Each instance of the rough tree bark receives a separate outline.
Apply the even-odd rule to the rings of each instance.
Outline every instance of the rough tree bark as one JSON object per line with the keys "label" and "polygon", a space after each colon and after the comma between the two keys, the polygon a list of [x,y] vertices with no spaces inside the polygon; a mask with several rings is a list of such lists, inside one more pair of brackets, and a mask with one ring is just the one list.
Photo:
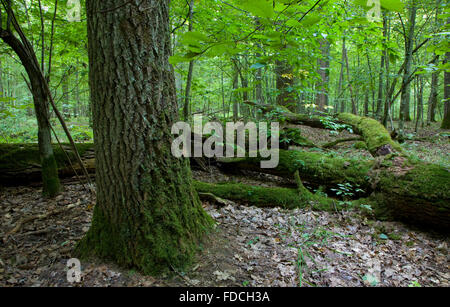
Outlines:
{"label": "rough tree bark", "polygon": [[171,125],[176,122],[177,107],[173,67],[167,62],[170,52],[169,19],[169,2],[156,0],[135,0],[124,6],[122,0],[87,0],[87,8],[90,74],[90,86],[93,112],[95,144],[97,201],[90,230],[78,245],[76,250],[79,257],[95,256],[112,260],[123,266],[136,268],[145,273],[159,273],[171,267],[182,268],[192,261],[199,241],[213,222],[204,211],[192,184],[188,160],[175,158],[171,153]]}

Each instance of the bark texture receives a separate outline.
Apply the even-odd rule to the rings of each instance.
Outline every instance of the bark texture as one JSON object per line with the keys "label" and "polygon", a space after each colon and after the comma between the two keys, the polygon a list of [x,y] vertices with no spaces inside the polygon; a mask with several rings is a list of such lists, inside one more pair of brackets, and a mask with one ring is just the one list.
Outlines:
{"label": "bark texture", "polygon": [[192,184],[188,161],[174,158],[171,152],[171,126],[176,121],[177,108],[173,68],[167,63],[170,52],[169,19],[169,2],[156,0],[132,1],[123,7],[123,0],[88,0],[87,5],[91,96],[92,100],[95,146],[97,199],[91,229],[77,247],[77,252],[81,257],[93,255],[112,260],[123,266],[136,268],[145,273],[159,273],[171,267],[182,268],[191,262],[199,241],[213,222],[202,208]]}

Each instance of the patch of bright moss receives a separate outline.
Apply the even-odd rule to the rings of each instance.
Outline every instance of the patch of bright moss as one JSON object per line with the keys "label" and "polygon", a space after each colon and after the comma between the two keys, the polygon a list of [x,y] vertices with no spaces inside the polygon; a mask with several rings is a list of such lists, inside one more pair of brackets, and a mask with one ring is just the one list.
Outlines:
{"label": "patch of bright moss", "polygon": [[341,113],[336,116],[340,121],[344,123],[352,126],[356,133],[361,134],[364,139],[368,149],[371,154],[374,154],[381,147],[385,145],[389,145],[397,151],[402,152],[403,151],[400,145],[393,141],[389,133],[383,125],[376,120],[371,118],[358,116],[353,114],[347,113]]}
{"label": "patch of bright moss", "polygon": [[359,141],[357,142],[353,145],[355,149],[358,149],[363,150],[367,149],[367,147],[366,143],[362,141]]}
{"label": "patch of bright moss", "polygon": [[216,184],[194,181],[194,185],[197,191],[204,193],[212,193],[218,197],[234,201],[241,201],[257,207],[281,207],[287,209],[301,208],[312,205],[315,209],[328,210],[332,210],[332,200],[303,190],[286,188],[253,186],[239,183],[224,183]]}

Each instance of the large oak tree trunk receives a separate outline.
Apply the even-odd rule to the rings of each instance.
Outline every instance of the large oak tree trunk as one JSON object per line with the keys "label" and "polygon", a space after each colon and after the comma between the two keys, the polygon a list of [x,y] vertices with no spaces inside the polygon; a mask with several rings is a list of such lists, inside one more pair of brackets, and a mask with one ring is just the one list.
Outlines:
{"label": "large oak tree trunk", "polygon": [[136,268],[146,273],[159,273],[171,267],[180,268],[190,263],[197,248],[198,241],[213,222],[204,211],[192,184],[188,161],[175,158],[171,153],[171,127],[176,119],[177,109],[173,68],[167,63],[170,52],[169,21],[169,2],[156,0],[135,0],[124,6],[122,0],[88,0],[87,4],[90,78],[95,143],[97,200],[91,228],[76,249],[80,257],[92,255],[112,260],[123,266]]}

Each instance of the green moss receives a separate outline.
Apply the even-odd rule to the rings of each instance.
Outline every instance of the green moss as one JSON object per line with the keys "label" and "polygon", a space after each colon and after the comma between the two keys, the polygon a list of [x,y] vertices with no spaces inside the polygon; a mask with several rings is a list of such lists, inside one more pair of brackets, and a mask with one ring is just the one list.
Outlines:
{"label": "green moss", "polygon": [[362,141],[359,141],[357,142],[353,145],[355,149],[367,149],[367,147],[366,143]]}
{"label": "green moss", "polygon": [[334,186],[339,183],[350,183],[355,186],[359,186],[361,189],[365,189],[369,186],[368,173],[373,164],[369,161],[360,161],[356,159],[346,159],[337,157],[333,157],[318,153],[290,150],[279,150],[279,163],[277,167],[273,169],[260,169],[260,161],[265,159],[259,157],[255,158],[223,159],[219,160],[224,164],[228,164],[238,168],[253,170],[293,178],[294,173],[298,170],[302,180],[319,185]]}
{"label": "green moss", "polygon": [[[31,165],[41,165],[41,161],[40,157],[38,144],[0,144],[0,169],[19,169],[23,167],[28,167]],[[53,144],[54,157],[58,168],[62,168],[68,166],[69,164],[65,155],[58,144]],[[93,150],[94,146],[90,143],[75,144],[81,157],[88,150]],[[70,144],[62,144],[66,152],[73,162],[76,160],[75,155]]]}
{"label": "green moss", "polygon": [[381,174],[378,178],[377,191],[370,197],[376,204],[376,216],[380,219],[393,219],[400,220],[417,225],[421,225],[438,229],[443,229],[447,231],[450,229],[450,187],[450,172],[446,169],[438,165],[428,164],[422,162],[413,164],[410,161],[406,163],[408,168],[400,172],[389,169],[383,169]]}
{"label": "green moss", "polygon": [[317,147],[314,143],[305,137],[301,134],[301,130],[297,128],[286,128],[281,131],[280,138],[281,142],[285,141],[286,142],[290,145],[306,147]]}
{"label": "green moss", "polygon": [[59,193],[61,188],[59,179],[58,175],[58,171],[56,163],[54,156],[51,156],[43,160],[42,165],[43,192],[44,196],[53,197]]}
{"label": "green moss", "polygon": [[112,197],[105,199],[98,198],[94,211],[92,225],[89,231],[76,248],[76,255],[83,259],[93,256],[112,261],[124,267],[137,269],[145,274],[161,274],[173,268],[183,270],[191,264],[205,234],[212,229],[214,222],[203,209],[199,199],[189,179],[191,175],[187,164],[183,167],[172,166],[163,168],[159,163],[155,163],[154,168],[146,170],[139,187],[144,191],[144,198],[139,200],[129,196],[120,194],[122,200]]}
{"label": "green moss", "polygon": [[388,237],[392,240],[400,240],[402,239],[401,235],[398,234],[394,232],[390,232],[392,233],[388,233]]}
{"label": "green moss", "polygon": [[333,208],[332,204],[332,200],[318,195],[313,194],[307,190],[291,189],[287,188],[254,186],[237,183],[226,183],[214,184],[196,181],[195,180],[194,185],[198,192],[207,193],[212,193],[218,197],[234,201],[242,202],[259,207],[279,207],[287,209],[302,208],[307,206],[311,206],[316,209],[325,210],[330,210]]}
{"label": "green moss", "polygon": [[337,117],[340,121],[353,127],[356,133],[361,134],[364,139],[368,149],[371,154],[375,154],[379,148],[385,145],[390,145],[394,149],[399,152],[403,151],[400,145],[393,141],[389,133],[383,125],[376,120],[371,118],[358,116],[353,114],[347,113],[342,113],[337,115]]}

